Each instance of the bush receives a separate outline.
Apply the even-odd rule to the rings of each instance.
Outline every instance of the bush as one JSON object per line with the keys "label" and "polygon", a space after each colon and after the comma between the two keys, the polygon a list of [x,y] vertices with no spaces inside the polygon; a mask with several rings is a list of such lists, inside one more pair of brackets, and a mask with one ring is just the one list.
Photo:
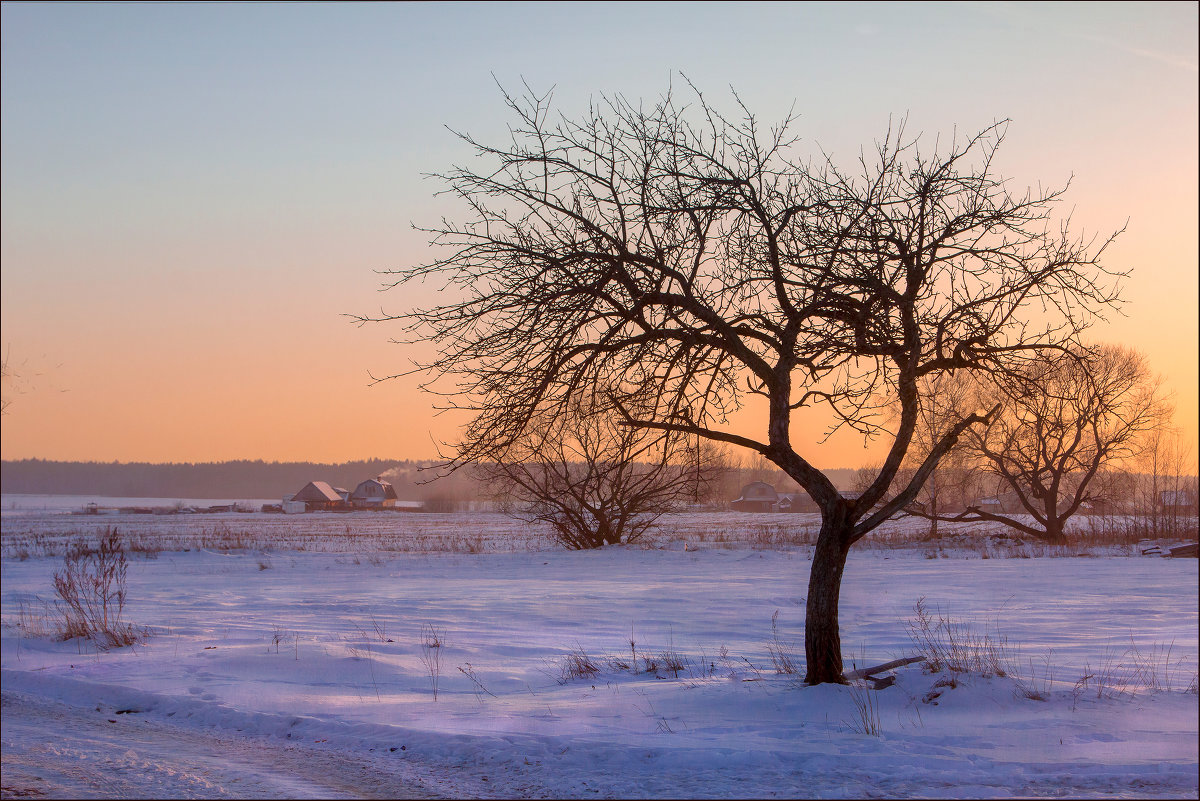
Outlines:
{"label": "bush", "polygon": [[60,636],[63,641],[83,636],[104,648],[129,646],[141,638],[133,626],[122,620],[126,597],[126,582],[127,562],[125,550],[117,529],[108,527],[102,534],[96,547],[81,540],[70,546],[64,556],[64,570],[55,572],[53,582],[58,597],[61,620]]}

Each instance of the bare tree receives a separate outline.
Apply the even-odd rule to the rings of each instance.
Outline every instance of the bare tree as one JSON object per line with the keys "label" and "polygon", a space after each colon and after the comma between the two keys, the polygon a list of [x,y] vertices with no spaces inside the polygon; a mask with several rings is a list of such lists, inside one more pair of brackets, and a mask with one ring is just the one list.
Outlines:
{"label": "bare tree", "polygon": [[1139,454],[1146,436],[1167,422],[1171,411],[1160,395],[1160,381],[1151,374],[1143,355],[1126,348],[1106,344],[1082,353],[1048,353],[1000,380],[986,382],[977,389],[987,403],[1002,404],[1003,412],[988,426],[972,430],[966,437],[965,452],[972,457],[979,472],[992,479],[999,492],[1013,499],[1010,508],[1001,511],[984,509],[975,503],[952,515],[925,509],[926,516],[946,520],[995,521],[1051,543],[1064,541],[1067,521],[1087,504],[1111,501],[1118,484],[1105,480],[1108,471]]}
{"label": "bare tree", "polygon": [[[936,373],[921,379],[918,387],[920,398],[917,427],[908,454],[895,482],[897,486],[905,487],[927,456],[937,445],[941,433],[964,415],[966,409],[995,406],[994,399],[980,400],[977,396],[977,384],[966,371]],[[961,443],[944,455],[904,513],[928,519],[930,525],[929,535],[933,540],[939,537],[938,523],[952,512],[959,512],[978,497],[984,480],[968,449]],[[898,414],[902,411],[897,403],[892,410]]]}
{"label": "bare tree", "polygon": [[1151,432],[1138,462],[1142,471],[1134,494],[1137,515],[1141,520],[1148,535],[1158,537],[1194,536],[1200,526],[1197,513],[1198,485],[1191,449],[1172,426],[1163,426]]}
{"label": "bare tree", "polygon": [[663,513],[680,508],[706,493],[713,472],[697,459],[696,447],[689,447],[684,436],[625,426],[603,404],[575,399],[564,414],[544,420],[496,461],[476,465],[475,474],[494,496],[503,501],[507,511],[520,519],[550,523],[556,540],[574,550],[637,541]]}
{"label": "bare tree", "polygon": [[[429,387],[472,413],[448,467],[501,460],[542,417],[566,411],[577,391],[603,383],[617,388],[612,401],[628,426],[733,444],[765,456],[804,488],[821,510],[822,521],[809,578],[805,641],[808,683],[843,682],[838,603],[848,549],[912,501],[928,476],[967,429],[990,420],[994,410],[977,409],[946,426],[907,483],[883,502],[914,439],[922,378],[953,369],[1007,374],[1041,351],[1071,343],[1099,310],[1116,300],[1114,276],[1098,260],[1109,239],[1083,241],[1049,223],[1061,190],[1013,194],[991,166],[1006,123],[926,149],[899,124],[849,166],[799,159],[790,117],[767,129],[737,100],[738,115],[724,116],[696,90],[689,106],[669,92],[653,105],[601,97],[580,119],[552,118],[549,96],[504,97],[516,120],[509,141],[492,146],[462,134],[485,166],[456,168],[440,176],[470,214],[463,222],[444,221],[428,233],[445,254],[428,264],[394,271],[395,285],[434,279],[448,292],[444,304],[403,314],[410,342],[436,342],[439,355],[420,366],[436,376]],[[823,408],[832,427],[892,439],[875,479],[859,498],[845,498],[792,440],[791,417]],[[768,423],[757,439],[728,430],[727,413],[752,399],[765,405]],[[901,410],[892,423],[885,411],[893,397]]]}
{"label": "bare tree", "polygon": [[692,504],[718,508],[736,496],[740,478],[740,472],[728,446],[707,439],[699,438],[696,444],[696,458],[695,477],[691,483],[696,491]]}
{"label": "bare tree", "polygon": [[754,453],[747,463],[748,477],[750,481],[764,482],[773,485],[777,483],[779,468],[764,455],[760,453]]}

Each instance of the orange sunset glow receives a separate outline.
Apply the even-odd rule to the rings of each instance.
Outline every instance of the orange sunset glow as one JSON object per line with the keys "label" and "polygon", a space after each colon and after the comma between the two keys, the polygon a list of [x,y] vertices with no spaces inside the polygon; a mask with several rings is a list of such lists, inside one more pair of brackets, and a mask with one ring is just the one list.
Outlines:
{"label": "orange sunset glow", "polygon": [[[356,325],[350,316],[394,313],[438,299],[435,286],[380,292],[383,271],[432,260],[428,237],[412,228],[464,213],[427,175],[473,157],[446,127],[485,139],[503,139],[509,121],[497,85],[554,89],[557,104],[571,116],[601,92],[654,99],[683,73],[725,107],[731,85],[766,124],[796,110],[800,153],[851,161],[898,117],[931,138],[978,130],[995,120],[1012,119],[998,169],[1015,187],[1072,184],[1061,212],[1075,231],[1102,237],[1127,225],[1104,259],[1110,269],[1129,270],[1122,315],[1095,324],[1092,339],[1141,349],[1174,398],[1176,424],[1196,455],[1198,407],[1198,121],[1197,5],[699,5],[681,22],[669,4],[74,5],[3,4],[2,344],[5,359],[3,459],[189,462],[241,459],[337,461],[373,457],[427,459],[455,437],[462,415],[440,414],[415,375],[377,383],[371,378],[405,371],[421,350],[389,343],[401,331],[386,324]],[[857,467],[878,457],[880,447],[848,434],[818,445],[828,420],[796,417],[794,444],[820,467]],[[763,417],[750,407],[730,425],[757,434]]]}

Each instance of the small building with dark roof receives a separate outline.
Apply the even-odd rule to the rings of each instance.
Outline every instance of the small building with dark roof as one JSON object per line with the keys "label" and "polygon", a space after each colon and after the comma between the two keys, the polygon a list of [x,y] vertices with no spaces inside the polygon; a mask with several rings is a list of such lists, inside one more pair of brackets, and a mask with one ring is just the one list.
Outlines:
{"label": "small building with dark roof", "polygon": [[783,494],[779,496],[779,501],[777,507],[778,512],[803,513],[810,513],[819,512],[819,508],[816,504],[806,492],[801,493]]}
{"label": "small building with dark roof", "polygon": [[742,490],[740,497],[732,501],[730,505],[733,510],[749,512],[769,512],[776,511],[779,498],[776,488],[762,481],[746,485]]}

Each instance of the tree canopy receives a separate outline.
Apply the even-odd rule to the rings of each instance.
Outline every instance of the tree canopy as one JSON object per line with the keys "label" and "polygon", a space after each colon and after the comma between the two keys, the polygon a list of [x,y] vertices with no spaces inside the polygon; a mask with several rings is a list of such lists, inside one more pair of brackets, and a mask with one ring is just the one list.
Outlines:
{"label": "tree canopy", "polygon": [[[436,376],[431,388],[474,415],[454,449],[451,466],[498,459],[546,417],[566,412],[574,395],[598,386],[612,387],[608,399],[631,427],[696,436],[743,447],[768,458],[801,484],[823,512],[810,580],[805,639],[809,682],[842,680],[836,604],[845,557],[851,545],[912,501],[932,470],[968,428],[990,421],[997,409],[972,409],[939,432],[903,487],[892,487],[916,431],[922,378],[958,370],[1005,374],[1017,371],[1041,352],[1073,343],[1103,309],[1117,301],[1117,277],[1099,262],[1109,238],[1074,237],[1053,213],[1064,189],[1015,193],[992,168],[1007,122],[929,146],[898,122],[850,165],[801,151],[792,116],[765,127],[734,95],[737,114],[726,116],[692,86],[686,103],[672,90],[651,105],[602,96],[579,120],[553,115],[550,95],[504,96],[515,121],[509,141],[493,146],[463,134],[483,166],[455,168],[439,176],[466,214],[428,230],[442,256],[424,265],[394,271],[395,285],[429,279],[442,282],[448,302],[402,314],[411,341],[433,340],[439,355],[421,366]],[[860,497],[844,498],[791,435],[792,417],[818,408],[833,416],[833,428],[892,438],[883,463]],[[728,414],[753,396],[764,400],[769,421],[757,438],[728,431]]]}

